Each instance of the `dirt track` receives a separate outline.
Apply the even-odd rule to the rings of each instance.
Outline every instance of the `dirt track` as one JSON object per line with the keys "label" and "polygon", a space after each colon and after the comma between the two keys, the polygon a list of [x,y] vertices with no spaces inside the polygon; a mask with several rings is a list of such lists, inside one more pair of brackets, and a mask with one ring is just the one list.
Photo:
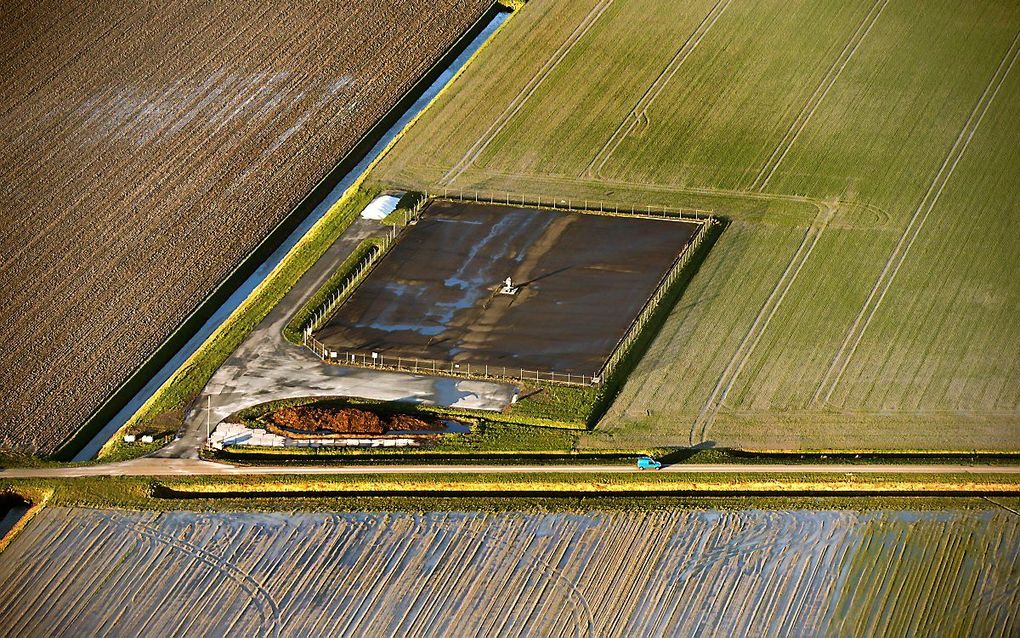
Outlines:
{"label": "dirt track", "polygon": [[0,331],[5,335],[0,357],[0,448],[51,453],[214,287],[492,3],[485,0],[455,0],[357,3],[292,1],[268,4],[248,1],[199,4],[177,0],[157,4],[47,0],[5,4],[0,20],[0,86],[4,97],[0,125],[0,203],[7,214],[0,231]]}

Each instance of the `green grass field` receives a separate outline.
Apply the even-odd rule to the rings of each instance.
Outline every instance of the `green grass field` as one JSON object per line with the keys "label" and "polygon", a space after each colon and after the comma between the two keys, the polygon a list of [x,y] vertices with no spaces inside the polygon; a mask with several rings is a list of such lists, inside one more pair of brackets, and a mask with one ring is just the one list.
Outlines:
{"label": "green grass field", "polygon": [[1020,5],[982,0],[964,3],[855,0],[837,4],[801,1],[530,0],[378,166],[371,178],[406,189],[461,190],[709,209],[731,221],[599,426],[579,442],[589,448],[652,447],[696,443],[753,449],[995,450],[1020,448],[1020,255],[1017,234],[1020,206]]}

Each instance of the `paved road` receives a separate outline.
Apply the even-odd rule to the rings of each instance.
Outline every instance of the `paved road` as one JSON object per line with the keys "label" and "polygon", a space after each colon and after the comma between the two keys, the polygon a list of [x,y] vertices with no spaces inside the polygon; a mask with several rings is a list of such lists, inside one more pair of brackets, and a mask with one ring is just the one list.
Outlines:
{"label": "paved road", "polygon": [[[385,475],[420,473],[443,474],[483,473],[492,474],[545,473],[631,473],[639,471],[634,464],[620,465],[377,465],[355,466],[238,466],[195,459],[163,459],[150,457],[124,462],[77,467],[15,468],[0,471],[0,479],[27,478],[69,478],[95,476],[210,476],[251,475],[348,475],[352,474]],[[876,464],[679,464],[664,467],[661,471],[669,473],[709,474],[758,473],[806,473],[835,475],[889,473],[916,474],[1020,474],[1020,466],[905,464],[894,465]]]}
{"label": "paved road", "polygon": [[307,350],[287,342],[282,335],[283,328],[293,315],[324,283],[336,267],[366,238],[387,232],[380,222],[358,218],[307,272],[216,372],[186,417],[184,430],[177,440],[152,455],[161,458],[198,458],[198,451],[205,444],[207,420],[214,427],[225,417],[240,409],[272,400],[318,396],[353,396],[382,400],[397,400],[487,410],[500,410],[508,404],[515,388],[507,384],[339,367],[325,364]]}

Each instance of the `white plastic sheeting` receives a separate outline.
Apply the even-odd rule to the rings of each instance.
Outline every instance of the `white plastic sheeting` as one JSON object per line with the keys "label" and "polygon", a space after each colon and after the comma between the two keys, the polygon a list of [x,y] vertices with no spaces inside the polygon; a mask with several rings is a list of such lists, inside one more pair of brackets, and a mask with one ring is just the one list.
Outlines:
{"label": "white plastic sheeting", "polygon": [[213,432],[209,441],[214,448],[221,449],[232,446],[291,447],[419,447],[417,439],[406,437],[342,438],[334,437],[299,439],[278,435],[261,428],[249,428],[242,424],[220,423]]}
{"label": "white plastic sheeting", "polygon": [[384,218],[390,213],[395,210],[399,201],[400,197],[395,195],[382,195],[375,198],[361,213],[361,217],[365,219],[380,220]]}

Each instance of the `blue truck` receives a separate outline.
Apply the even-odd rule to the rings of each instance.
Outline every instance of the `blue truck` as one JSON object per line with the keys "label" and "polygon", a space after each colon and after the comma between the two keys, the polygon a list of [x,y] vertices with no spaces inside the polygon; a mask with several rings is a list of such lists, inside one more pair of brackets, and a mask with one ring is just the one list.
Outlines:
{"label": "blue truck", "polygon": [[658,470],[662,468],[662,463],[650,457],[646,456],[638,457],[637,464],[638,470],[642,470],[651,469]]}

